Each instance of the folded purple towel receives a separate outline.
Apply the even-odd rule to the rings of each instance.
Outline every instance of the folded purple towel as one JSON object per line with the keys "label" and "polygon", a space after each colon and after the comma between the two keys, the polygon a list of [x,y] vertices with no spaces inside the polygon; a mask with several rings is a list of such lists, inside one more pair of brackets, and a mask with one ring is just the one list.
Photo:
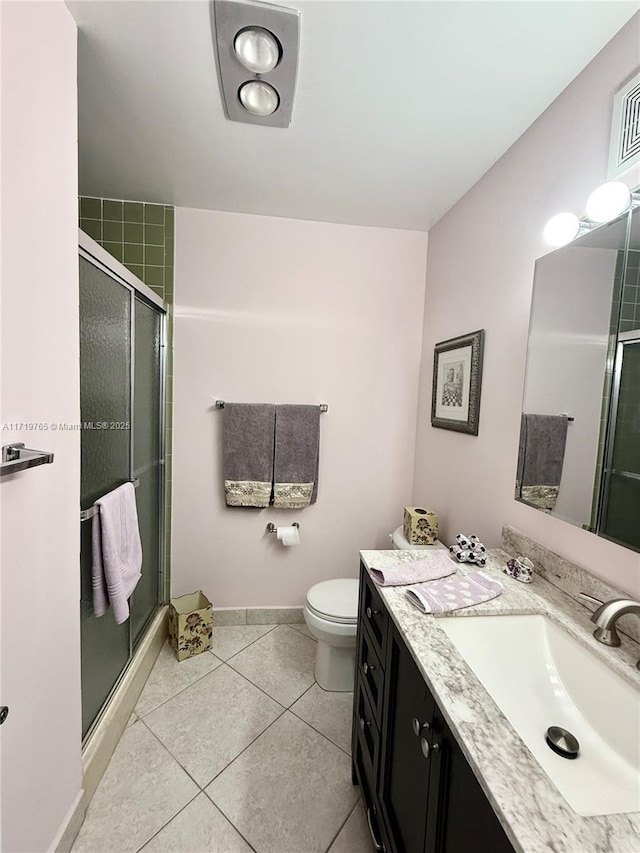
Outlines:
{"label": "folded purple towel", "polygon": [[491,600],[502,593],[503,587],[500,582],[491,578],[482,571],[477,571],[470,574],[419,585],[407,590],[405,594],[409,601],[424,613],[439,613],[461,609]]}
{"label": "folded purple towel", "polygon": [[373,579],[381,586],[402,585],[414,584],[427,581],[431,581],[451,575],[457,571],[457,565],[449,556],[448,552],[441,551],[435,553],[424,559],[403,561],[384,568],[370,568],[369,571]]}

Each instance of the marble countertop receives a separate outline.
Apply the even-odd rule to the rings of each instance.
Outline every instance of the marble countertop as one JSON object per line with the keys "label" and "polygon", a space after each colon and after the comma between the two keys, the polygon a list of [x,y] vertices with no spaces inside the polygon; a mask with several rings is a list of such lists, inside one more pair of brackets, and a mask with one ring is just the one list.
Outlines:
{"label": "marble countertop", "polygon": [[[640,673],[635,665],[639,652],[638,645],[623,636],[621,648],[608,648],[592,638],[591,611],[538,575],[528,585],[514,580],[501,571],[509,556],[503,550],[491,550],[484,571],[504,583],[504,594],[488,602],[448,614],[423,614],[407,600],[404,594],[406,587],[377,587],[396,625],[426,680],[440,708],[516,850],[531,853],[637,853],[640,849],[640,813],[583,817],[574,812],[520,738],[439,624],[440,619],[485,615],[543,614],[557,623],[625,679],[640,690]],[[365,566],[383,567],[405,560],[429,558],[429,554],[407,551],[360,551]],[[475,570],[474,566],[461,565],[458,570],[465,573]]]}

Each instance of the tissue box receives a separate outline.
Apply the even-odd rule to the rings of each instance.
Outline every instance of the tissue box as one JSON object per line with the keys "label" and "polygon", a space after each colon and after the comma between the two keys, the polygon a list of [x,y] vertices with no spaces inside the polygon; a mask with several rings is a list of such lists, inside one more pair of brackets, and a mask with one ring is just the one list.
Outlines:
{"label": "tissue box", "polygon": [[168,622],[169,642],[179,661],[198,654],[211,648],[212,642],[212,629],[213,625],[212,604],[201,590],[194,593],[170,600]]}
{"label": "tissue box", "polygon": [[429,545],[433,544],[437,541],[438,533],[438,516],[430,510],[418,507],[404,507],[404,517],[403,532],[404,536],[411,545]]}

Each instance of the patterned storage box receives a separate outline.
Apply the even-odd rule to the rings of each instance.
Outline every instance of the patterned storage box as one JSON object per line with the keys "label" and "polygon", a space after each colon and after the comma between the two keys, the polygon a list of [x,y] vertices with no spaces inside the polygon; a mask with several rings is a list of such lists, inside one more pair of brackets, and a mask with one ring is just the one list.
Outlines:
{"label": "patterned storage box", "polygon": [[430,545],[436,543],[438,536],[438,516],[430,510],[418,507],[404,507],[404,517],[403,532],[404,536],[411,545]]}
{"label": "patterned storage box", "polygon": [[179,661],[198,654],[211,648],[213,619],[212,614],[212,604],[202,591],[194,593],[170,600],[169,611],[169,642]]}

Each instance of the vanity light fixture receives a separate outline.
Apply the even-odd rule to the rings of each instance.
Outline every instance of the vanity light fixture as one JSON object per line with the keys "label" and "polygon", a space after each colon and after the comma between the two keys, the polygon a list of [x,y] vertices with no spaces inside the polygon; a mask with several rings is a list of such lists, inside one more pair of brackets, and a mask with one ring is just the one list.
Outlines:
{"label": "vanity light fixture", "polygon": [[586,205],[587,217],[592,221],[598,223],[608,222],[618,217],[631,206],[633,199],[633,194],[627,185],[619,181],[612,181],[604,184],[597,188],[590,196]]}
{"label": "vanity light fixture", "polygon": [[582,221],[573,213],[565,212],[552,217],[547,223],[544,230],[544,239],[550,245],[557,248],[564,246],[583,234],[588,232],[593,226],[586,222]]}
{"label": "vanity light fixture", "polygon": [[229,120],[286,128],[290,126],[297,71],[299,40],[299,10],[252,0],[211,0],[212,21],[220,87],[226,115]]}
{"label": "vanity light fixture", "polygon": [[599,225],[612,221],[629,209],[640,205],[640,192],[632,192],[625,183],[618,181],[604,183],[590,195],[586,205],[586,217],[580,219],[575,214],[567,212],[556,215],[547,222],[543,234],[545,241],[550,245],[557,248],[566,245]]}

